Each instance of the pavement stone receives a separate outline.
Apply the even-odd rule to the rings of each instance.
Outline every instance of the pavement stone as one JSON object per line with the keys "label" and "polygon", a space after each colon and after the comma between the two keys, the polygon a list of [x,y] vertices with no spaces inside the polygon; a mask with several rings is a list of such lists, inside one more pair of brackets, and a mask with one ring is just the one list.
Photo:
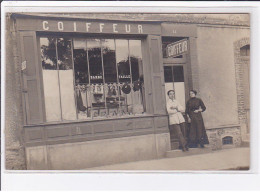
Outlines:
{"label": "pavement stone", "polygon": [[85,169],[85,170],[98,171],[149,171],[172,171],[170,170],[179,171],[205,171],[212,170],[210,171],[219,170],[227,170],[242,169],[244,170],[250,167],[250,151],[249,147],[241,147],[239,148],[225,149],[217,151],[213,151],[210,153],[172,158],[166,158],[151,160],[133,162],[116,164]]}

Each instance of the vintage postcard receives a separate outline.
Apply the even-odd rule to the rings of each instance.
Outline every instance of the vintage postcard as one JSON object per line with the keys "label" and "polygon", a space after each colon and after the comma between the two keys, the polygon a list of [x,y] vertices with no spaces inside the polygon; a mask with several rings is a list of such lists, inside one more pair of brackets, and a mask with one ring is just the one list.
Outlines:
{"label": "vintage postcard", "polygon": [[203,12],[164,13],[130,12],[125,13],[89,11],[82,12],[72,11],[18,11],[6,10],[2,19],[6,21],[4,28],[4,73],[5,77],[4,92],[5,104],[4,135],[4,170],[8,171],[35,172],[50,172],[54,171],[67,172],[75,171],[90,172],[213,172],[233,172],[250,173],[252,169],[252,145],[250,140],[251,132],[250,117],[252,104],[250,100],[250,73],[251,65],[250,50],[252,29],[250,12],[207,13]]}

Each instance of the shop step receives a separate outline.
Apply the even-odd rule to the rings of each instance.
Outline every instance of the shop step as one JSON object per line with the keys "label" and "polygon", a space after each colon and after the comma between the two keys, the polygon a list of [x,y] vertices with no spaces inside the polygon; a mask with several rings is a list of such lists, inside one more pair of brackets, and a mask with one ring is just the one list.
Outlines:
{"label": "shop step", "polygon": [[189,151],[184,152],[181,150],[171,150],[166,152],[166,158],[184,157],[185,156],[196,155],[210,153],[212,152],[212,149],[210,147],[206,147],[204,148],[189,148]]}

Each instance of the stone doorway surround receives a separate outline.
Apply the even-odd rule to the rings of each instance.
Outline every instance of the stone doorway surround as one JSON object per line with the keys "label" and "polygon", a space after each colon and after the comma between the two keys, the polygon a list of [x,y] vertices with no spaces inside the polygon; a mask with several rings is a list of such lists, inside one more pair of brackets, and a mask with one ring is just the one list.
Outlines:
{"label": "stone doorway surround", "polygon": [[250,102],[250,94],[248,94],[250,85],[249,86],[250,82],[246,83],[245,82],[245,72],[246,74],[245,69],[248,68],[248,74],[250,72],[249,68],[250,64],[250,56],[245,56],[241,54],[241,48],[246,46],[250,46],[250,38],[246,37],[239,40],[234,43],[234,53],[236,81],[237,98],[238,108],[238,112],[239,122],[241,126],[241,133],[242,143],[247,142],[249,146],[250,138],[250,106],[249,108]]}

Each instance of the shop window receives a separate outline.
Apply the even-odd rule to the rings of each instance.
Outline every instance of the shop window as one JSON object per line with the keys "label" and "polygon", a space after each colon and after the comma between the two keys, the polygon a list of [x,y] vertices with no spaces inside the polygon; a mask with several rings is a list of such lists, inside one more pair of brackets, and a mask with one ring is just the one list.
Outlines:
{"label": "shop window", "polygon": [[76,120],[76,113],[74,92],[73,75],[72,57],[71,48],[71,40],[62,38],[40,38],[41,49],[42,67],[43,76],[44,96],[45,101],[46,121]]}
{"label": "shop window", "polygon": [[141,49],[141,40],[113,39],[84,39],[76,38],[72,39],[64,38],[41,37],[40,40],[43,75],[44,94],[46,115],[46,122],[54,121],[101,118],[122,117],[143,114],[145,109],[142,56]]}
{"label": "shop window", "polygon": [[233,137],[229,136],[225,136],[227,137],[222,138],[222,144],[225,145],[233,144]]}

